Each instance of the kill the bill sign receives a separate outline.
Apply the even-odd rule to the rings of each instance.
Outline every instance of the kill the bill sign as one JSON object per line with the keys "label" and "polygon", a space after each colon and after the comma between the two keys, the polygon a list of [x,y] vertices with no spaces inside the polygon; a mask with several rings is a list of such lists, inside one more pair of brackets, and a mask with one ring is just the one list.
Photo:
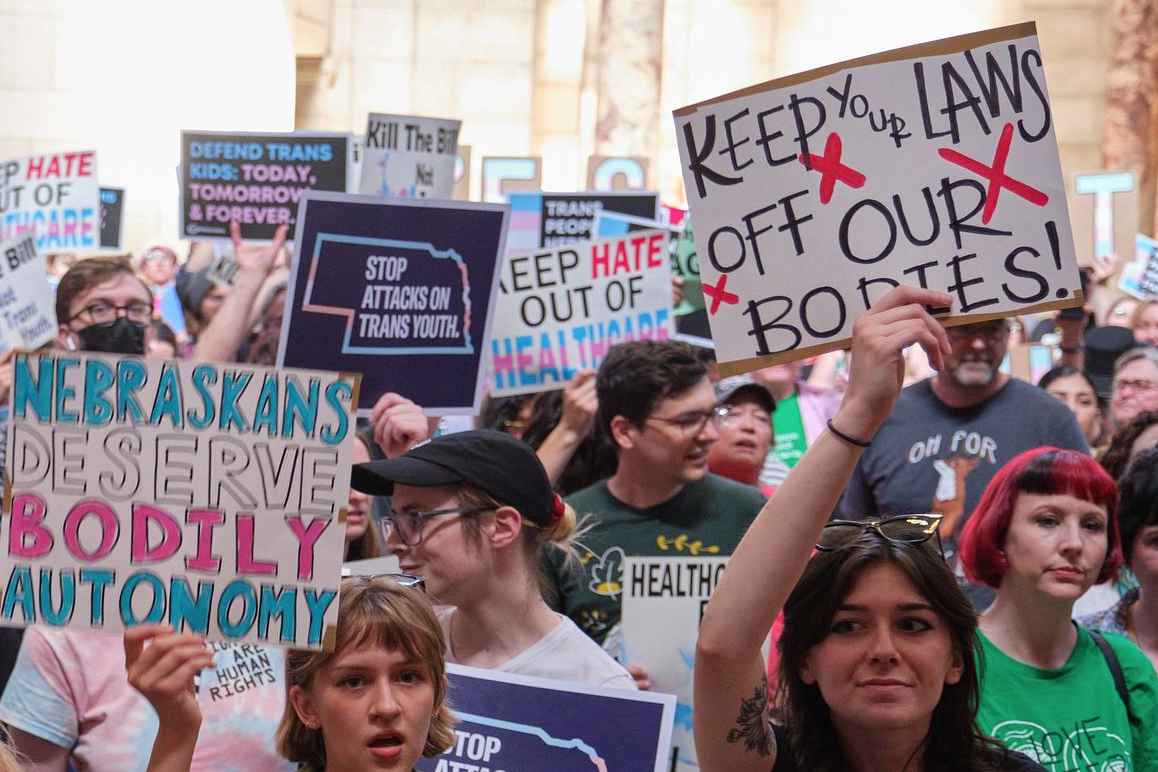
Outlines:
{"label": "kill the bill sign", "polygon": [[923,44],[833,65],[762,84],[675,111],[676,133],[700,262],[702,286],[722,375],[847,346],[854,320],[891,287],[904,283],[946,291],[953,297],[951,324],[1080,304],[1079,281],[1041,49],[1033,22]]}

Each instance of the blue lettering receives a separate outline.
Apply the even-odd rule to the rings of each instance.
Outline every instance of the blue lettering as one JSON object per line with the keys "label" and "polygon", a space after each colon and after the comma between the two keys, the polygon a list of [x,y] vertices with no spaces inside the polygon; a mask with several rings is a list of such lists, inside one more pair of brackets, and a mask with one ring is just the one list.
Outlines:
{"label": "blue lettering", "polygon": [[86,361],[83,408],[84,422],[89,425],[96,426],[103,426],[109,423],[112,419],[114,412],[112,403],[104,396],[106,391],[114,385],[115,379],[114,371],[105,361],[98,359],[91,359]]}
{"label": "blue lettering", "polygon": [[199,430],[207,429],[214,421],[216,413],[213,395],[206,384],[215,384],[217,380],[217,372],[215,367],[211,365],[198,365],[192,372],[192,379],[193,385],[202,401],[203,409],[198,417],[192,409],[186,414],[192,428]]}

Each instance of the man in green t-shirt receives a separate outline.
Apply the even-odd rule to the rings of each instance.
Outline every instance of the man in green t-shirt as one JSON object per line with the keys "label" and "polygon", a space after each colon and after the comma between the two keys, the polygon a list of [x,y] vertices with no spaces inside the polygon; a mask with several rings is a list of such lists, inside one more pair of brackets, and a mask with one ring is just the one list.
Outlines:
{"label": "man in green t-shirt", "polygon": [[598,420],[616,447],[618,465],[615,474],[567,498],[580,517],[591,514],[594,526],[581,537],[582,571],[571,569],[554,560],[546,568],[556,591],[555,606],[607,649],[618,654],[616,629],[619,624],[623,561],[627,556],[729,556],[765,501],[758,490],[708,473],[708,449],[718,439],[716,399],[705,363],[692,347],[675,341],[635,341],[613,347],[597,375]]}

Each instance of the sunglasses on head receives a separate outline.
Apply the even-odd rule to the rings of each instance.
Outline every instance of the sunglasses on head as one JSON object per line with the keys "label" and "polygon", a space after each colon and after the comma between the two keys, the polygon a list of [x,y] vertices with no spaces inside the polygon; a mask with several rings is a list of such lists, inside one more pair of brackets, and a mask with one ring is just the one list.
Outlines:
{"label": "sunglasses on head", "polygon": [[386,579],[391,581],[404,587],[416,589],[425,593],[425,581],[423,577],[404,573],[381,573],[383,574],[363,575],[357,575],[346,577],[348,580],[366,583],[381,579]]}
{"label": "sunglasses on head", "polygon": [[944,552],[940,539],[938,529],[943,516],[938,514],[909,514],[877,520],[854,521],[848,520],[833,520],[823,527],[816,549],[823,552],[833,552],[853,544],[863,533],[870,532],[885,540],[893,543],[914,545],[924,543],[935,536],[943,558]]}

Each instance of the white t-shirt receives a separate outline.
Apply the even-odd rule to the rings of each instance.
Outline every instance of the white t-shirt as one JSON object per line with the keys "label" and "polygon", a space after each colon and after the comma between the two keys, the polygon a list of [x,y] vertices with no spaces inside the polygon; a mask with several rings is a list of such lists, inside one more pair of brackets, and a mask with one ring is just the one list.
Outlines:
{"label": "white t-shirt", "polygon": [[[607,688],[636,689],[635,681],[627,671],[575,625],[569,618],[556,613],[560,623],[537,642],[493,670],[555,680],[568,681]],[[452,607],[438,608],[438,616],[448,643],[447,662],[461,664],[450,649],[450,621],[456,609]]]}

